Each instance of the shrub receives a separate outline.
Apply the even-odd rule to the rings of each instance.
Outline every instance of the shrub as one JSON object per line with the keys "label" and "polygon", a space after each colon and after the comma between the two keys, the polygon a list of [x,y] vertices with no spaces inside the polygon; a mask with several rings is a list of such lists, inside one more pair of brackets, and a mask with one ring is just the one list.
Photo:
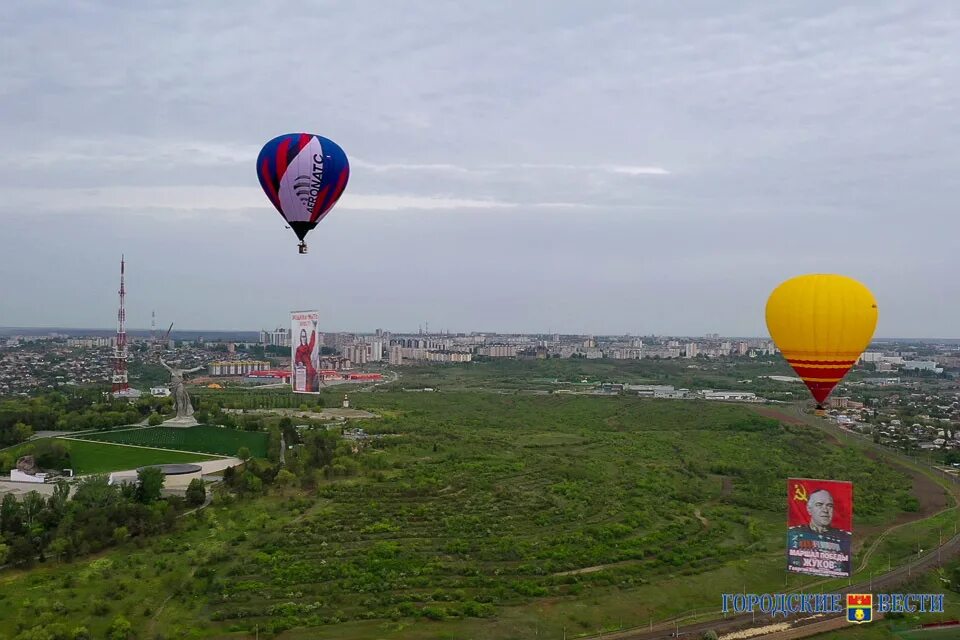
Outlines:
{"label": "shrub", "polygon": [[192,506],[198,506],[202,505],[206,498],[206,492],[204,482],[198,478],[194,478],[190,483],[186,491],[185,497],[188,504]]}

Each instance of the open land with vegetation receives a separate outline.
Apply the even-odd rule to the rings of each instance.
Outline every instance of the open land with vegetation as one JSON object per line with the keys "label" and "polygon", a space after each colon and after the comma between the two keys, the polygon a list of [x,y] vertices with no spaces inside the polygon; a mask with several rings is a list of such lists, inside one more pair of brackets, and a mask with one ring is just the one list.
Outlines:
{"label": "open land with vegetation", "polygon": [[546,391],[586,389],[599,382],[635,384],[668,384],[679,388],[700,389],[704,388],[753,391],[798,392],[798,385],[768,380],[759,376],[796,376],[782,358],[762,357],[752,361],[736,360],[617,360],[603,359],[483,360],[462,364],[407,366],[397,369],[400,376],[396,382],[379,387],[383,389],[410,389],[428,387],[443,390],[539,390]]}
{"label": "open land with vegetation", "polygon": [[[789,588],[831,589],[832,583],[784,574],[785,480],[789,476],[843,478],[856,486],[855,532],[860,531],[854,562],[861,571],[879,570],[910,555],[910,547],[935,544],[940,528],[953,525],[956,510],[946,511],[939,520],[908,523],[873,546],[884,528],[950,505],[919,500],[906,468],[886,465],[853,446],[840,446],[816,429],[761,415],[748,406],[621,397],[481,394],[469,392],[411,393],[382,391],[351,394],[351,404],[381,417],[350,422],[375,437],[355,443],[342,440],[329,450],[318,435],[291,450],[286,471],[228,474],[235,498],[222,492],[211,507],[181,520],[175,533],[137,538],[99,556],[0,574],[0,616],[0,637],[27,634],[41,621],[65,615],[100,638],[119,615],[142,637],[247,637],[256,628],[263,638],[491,638],[566,637],[648,623],[700,608],[718,609],[721,592],[774,592]],[[321,396],[329,406],[342,394]]]}

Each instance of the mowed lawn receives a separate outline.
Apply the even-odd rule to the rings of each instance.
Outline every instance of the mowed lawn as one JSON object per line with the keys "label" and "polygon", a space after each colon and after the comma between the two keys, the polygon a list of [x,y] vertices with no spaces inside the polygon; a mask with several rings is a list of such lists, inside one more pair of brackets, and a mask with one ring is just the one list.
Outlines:
{"label": "mowed lawn", "polygon": [[[140,448],[58,438],[54,441],[66,446],[70,453],[70,466],[76,475],[83,475],[135,469],[141,466],[157,464],[196,462],[214,459],[193,453],[154,450]],[[32,442],[17,448],[14,453],[17,456],[31,454]]]}
{"label": "mowed lawn", "polygon": [[164,448],[229,456],[235,456],[241,447],[247,447],[253,457],[266,458],[268,434],[261,432],[239,431],[216,426],[202,425],[188,428],[165,427],[161,426],[84,435],[84,439],[88,440]]}

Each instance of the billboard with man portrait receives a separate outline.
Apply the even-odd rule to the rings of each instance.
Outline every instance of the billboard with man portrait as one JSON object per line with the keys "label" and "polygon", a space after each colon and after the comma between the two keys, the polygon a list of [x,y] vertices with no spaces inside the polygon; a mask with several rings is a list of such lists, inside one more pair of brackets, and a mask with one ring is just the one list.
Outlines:
{"label": "billboard with man portrait", "polygon": [[791,478],[787,480],[788,513],[787,556],[788,571],[811,575],[830,577],[849,577],[851,573],[851,553],[853,506],[853,486],[851,482],[815,479]]}
{"label": "billboard with man portrait", "polygon": [[320,347],[317,329],[319,318],[319,311],[296,311],[291,313],[291,384],[293,393],[311,393],[318,394],[320,390],[320,383],[318,371]]}

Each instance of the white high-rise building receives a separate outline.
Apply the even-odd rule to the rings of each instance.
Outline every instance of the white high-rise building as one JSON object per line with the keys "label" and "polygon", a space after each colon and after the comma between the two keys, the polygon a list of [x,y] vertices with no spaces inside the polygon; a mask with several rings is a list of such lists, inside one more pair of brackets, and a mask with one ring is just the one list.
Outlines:
{"label": "white high-rise building", "polygon": [[265,346],[271,346],[290,347],[290,329],[286,328],[278,328],[271,332],[264,330],[260,330],[260,343]]}
{"label": "white high-rise building", "polygon": [[349,359],[353,364],[360,365],[365,364],[369,361],[368,357],[370,345],[363,343],[358,343],[345,348],[343,352],[345,357]]}
{"label": "white high-rise building", "polygon": [[399,366],[403,364],[402,349],[399,345],[394,345],[389,348],[388,357],[388,361],[389,365],[395,366]]}

